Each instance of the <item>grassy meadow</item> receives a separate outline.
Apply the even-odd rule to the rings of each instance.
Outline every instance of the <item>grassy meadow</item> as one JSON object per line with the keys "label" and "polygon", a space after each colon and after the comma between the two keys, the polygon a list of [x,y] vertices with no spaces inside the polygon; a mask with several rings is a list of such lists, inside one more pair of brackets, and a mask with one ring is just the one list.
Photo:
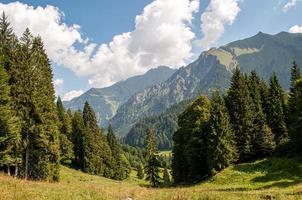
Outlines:
{"label": "grassy meadow", "polygon": [[91,200],[110,200],[139,199],[143,200],[156,199],[160,200],[213,199],[246,199],[302,199],[302,159],[292,158],[269,158],[247,163],[231,166],[220,173],[209,179],[191,186],[173,187],[149,188],[147,182],[136,178],[136,172],[132,171],[131,177],[127,180],[121,182],[108,179],[101,177],[89,175],[66,167],[61,166],[61,179],[59,183],[39,182],[19,180],[5,175],[0,175],[0,200],[19,200],[23,199],[34,200],[54,199]]}

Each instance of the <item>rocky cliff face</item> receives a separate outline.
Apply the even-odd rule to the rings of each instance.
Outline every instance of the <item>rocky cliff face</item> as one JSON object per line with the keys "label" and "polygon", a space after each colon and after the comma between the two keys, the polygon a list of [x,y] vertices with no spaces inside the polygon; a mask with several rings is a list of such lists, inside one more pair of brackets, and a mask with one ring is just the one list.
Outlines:
{"label": "rocky cliff face", "polygon": [[160,67],[150,70],[143,75],[135,76],[123,81],[121,81],[109,87],[103,88],[92,88],[82,95],[67,102],[63,102],[65,107],[74,110],[82,109],[86,100],[89,102],[95,111],[101,126],[107,126],[108,120],[112,118],[115,114],[119,106],[125,102],[134,94],[146,88],[167,80],[176,70],[164,66],[160,66]]}
{"label": "rocky cliff face", "polygon": [[242,71],[247,72],[256,69],[260,76],[267,80],[274,71],[277,74],[283,87],[288,89],[290,74],[290,69],[291,63],[295,60],[298,64],[302,65],[302,34],[292,34],[284,32],[274,35],[265,34],[260,32],[258,34],[250,38],[233,42],[219,48],[214,48],[204,52],[200,56],[197,60],[185,67],[181,68],[176,72],[166,81],[147,88],[142,91],[137,93],[129,98],[124,104],[119,107],[116,114],[112,120],[113,126],[121,136],[125,135],[129,130],[140,118],[161,113],[171,106],[184,100],[193,98],[200,94],[208,94],[215,90],[225,91],[228,86],[233,68],[240,67]]}

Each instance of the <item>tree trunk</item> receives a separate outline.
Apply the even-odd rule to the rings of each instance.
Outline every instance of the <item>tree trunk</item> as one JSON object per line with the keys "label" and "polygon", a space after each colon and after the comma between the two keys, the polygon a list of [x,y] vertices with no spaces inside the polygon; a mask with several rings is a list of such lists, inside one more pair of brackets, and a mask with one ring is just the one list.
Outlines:
{"label": "tree trunk", "polygon": [[8,164],[7,169],[7,174],[10,176],[11,175],[10,170],[10,166]]}
{"label": "tree trunk", "polygon": [[28,149],[26,149],[25,162],[25,180],[29,179],[28,178],[28,162],[29,154]]}
{"label": "tree trunk", "polygon": [[15,167],[14,178],[16,178],[18,174],[18,165],[17,163]]}

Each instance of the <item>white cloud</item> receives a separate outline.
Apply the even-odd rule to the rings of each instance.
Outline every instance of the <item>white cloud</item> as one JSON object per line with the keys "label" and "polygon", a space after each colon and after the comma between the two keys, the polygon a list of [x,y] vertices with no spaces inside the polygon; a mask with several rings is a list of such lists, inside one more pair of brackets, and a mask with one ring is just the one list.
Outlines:
{"label": "white cloud", "polygon": [[83,94],[84,92],[81,90],[74,90],[67,92],[63,97],[63,99],[61,100],[65,101],[69,101],[76,97],[77,97]]}
{"label": "white cloud", "polygon": [[62,87],[64,83],[64,80],[62,78],[58,78],[58,79],[53,80],[53,83],[56,94],[56,96],[60,95],[58,94],[62,92]]}
{"label": "white cloud", "polygon": [[212,45],[215,44],[222,35],[223,34],[225,29],[225,25],[232,25],[235,20],[240,10],[238,3],[238,0],[211,0],[208,6],[203,14],[202,13],[201,20],[201,30],[204,36],[200,41],[198,41],[199,45],[203,48],[208,48]]}
{"label": "white cloud", "polygon": [[[103,87],[133,75],[139,74],[159,65],[167,65],[173,67],[177,67],[185,64],[191,57],[191,43],[195,36],[194,32],[190,28],[191,21],[194,13],[198,12],[199,6],[199,0],[155,0],[146,6],[141,14],[135,17],[135,30],[114,36],[110,43],[100,45],[90,42],[80,34],[80,26],[75,24],[69,26],[63,22],[64,14],[57,8],[52,6],[40,7],[34,7],[18,2],[6,4],[0,3],[0,12],[5,11],[17,35],[20,36],[27,26],[30,28],[34,34],[40,34],[45,44],[46,50],[51,60],[70,69],[79,76],[88,76],[91,86],[96,87]],[[74,48],[78,42],[85,47],[81,50]],[[227,8],[233,9],[233,5]]]}
{"label": "white cloud", "polygon": [[286,12],[291,8],[295,6],[296,6],[296,4],[300,1],[302,0],[287,0],[287,3],[284,5],[283,10],[285,12]]}
{"label": "white cloud", "polygon": [[53,82],[55,87],[59,87],[63,85],[64,81],[65,80],[58,78],[60,79],[55,79]]}
{"label": "white cloud", "polygon": [[292,26],[289,30],[290,33],[302,33],[302,26],[297,25],[293,25],[295,26]]}

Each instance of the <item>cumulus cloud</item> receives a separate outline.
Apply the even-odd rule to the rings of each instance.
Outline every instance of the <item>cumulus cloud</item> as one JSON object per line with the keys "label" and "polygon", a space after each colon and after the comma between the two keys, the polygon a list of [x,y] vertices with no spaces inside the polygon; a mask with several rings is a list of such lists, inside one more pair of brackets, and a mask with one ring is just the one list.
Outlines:
{"label": "cumulus cloud", "polygon": [[81,90],[72,90],[68,92],[63,96],[62,100],[65,101],[69,101],[83,94],[85,92]]}
{"label": "cumulus cloud", "polygon": [[60,93],[62,92],[62,87],[64,83],[64,80],[62,78],[58,78],[58,79],[53,80],[53,84],[55,89],[56,95],[56,96]]}
{"label": "cumulus cloud", "polygon": [[232,25],[235,20],[240,10],[238,3],[239,0],[211,0],[208,6],[205,11],[202,15],[201,18],[201,30],[204,36],[200,41],[198,41],[199,45],[203,48],[208,48],[212,45],[215,44],[222,35],[224,32],[226,24],[227,25]]}
{"label": "cumulus cloud", "polygon": [[287,2],[283,7],[283,11],[286,12],[291,8],[295,6],[296,6],[296,4],[300,1],[302,0],[287,0]]}
{"label": "cumulus cloud", "polygon": [[[103,87],[133,75],[144,73],[151,68],[161,65],[167,65],[173,67],[177,67],[185,64],[192,57],[191,48],[191,42],[195,39],[195,35],[190,26],[194,13],[197,13],[199,8],[199,0],[154,0],[144,8],[143,12],[135,18],[135,30],[114,36],[112,40],[109,44],[103,44],[99,45],[91,42],[81,34],[79,25],[68,25],[63,22],[64,14],[58,8],[49,5],[45,7],[34,7],[19,2],[15,2],[6,4],[0,3],[0,11],[5,11],[17,35],[20,36],[27,26],[35,34],[39,34],[42,38],[45,44],[46,50],[51,60],[70,69],[79,76],[88,76],[90,85],[94,87]],[[221,23],[231,23],[232,19],[221,19]],[[78,43],[82,44],[83,49],[78,49],[74,46]],[[233,9],[237,5],[235,1],[235,5],[229,6],[225,9]],[[224,11],[224,15],[228,15],[229,11]]]}
{"label": "cumulus cloud", "polygon": [[289,30],[290,33],[302,33],[302,26],[297,25],[293,25],[295,26],[292,26]]}

